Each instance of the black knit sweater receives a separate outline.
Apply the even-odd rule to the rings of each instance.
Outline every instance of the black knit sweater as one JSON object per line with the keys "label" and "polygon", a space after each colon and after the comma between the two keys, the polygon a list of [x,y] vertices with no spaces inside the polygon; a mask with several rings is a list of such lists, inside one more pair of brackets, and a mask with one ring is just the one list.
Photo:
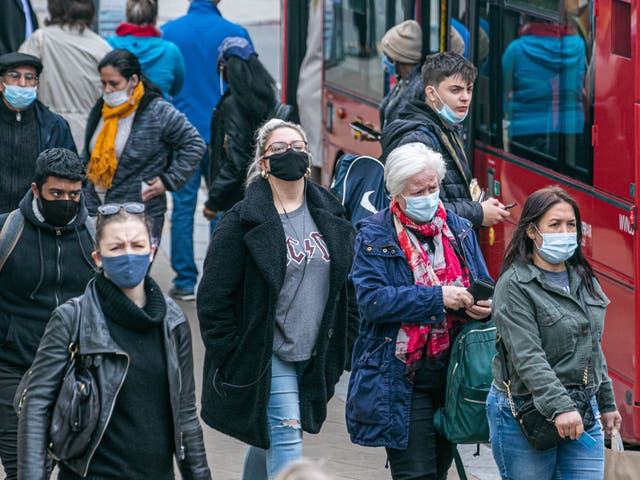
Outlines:
{"label": "black knit sweater", "polygon": [[[146,480],[173,480],[173,427],[162,326],[167,307],[161,289],[150,277],[145,278],[146,305],[142,310],[130,300],[109,280],[100,273],[96,279],[96,287],[101,306],[105,314],[107,326],[114,341],[128,354],[130,361],[125,380],[118,395],[111,418],[101,441],[91,461],[87,478],[95,480],[117,479]],[[61,465],[60,480],[81,479]]]}
{"label": "black knit sweater", "polygon": [[0,213],[5,213],[17,208],[20,201],[27,191],[35,176],[35,161],[40,151],[37,125],[35,110],[32,106],[19,113],[8,108],[0,95],[0,152],[2,152],[2,163],[0,169]]}

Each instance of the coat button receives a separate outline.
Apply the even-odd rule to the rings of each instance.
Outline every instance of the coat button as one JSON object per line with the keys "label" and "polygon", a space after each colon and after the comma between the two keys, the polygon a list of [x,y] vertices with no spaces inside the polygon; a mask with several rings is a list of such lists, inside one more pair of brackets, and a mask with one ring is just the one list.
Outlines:
{"label": "coat button", "polygon": [[373,251],[372,250],[372,248],[373,247],[370,246],[366,247],[366,250],[369,252]]}
{"label": "coat button", "polygon": [[391,252],[391,254],[395,254],[396,250],[395,252],[395,249],[392,249]]}
{"label": "coat button", "polygon": [[332,338],[333,334],[333,328],[329,328],[329,329],[327,334],[328,338]]}
{"label": "coat button", "polygon": [[432,315],[430,319],[433,321],[437,320],[436,316],[434,315]]}
{"label": "coat button", "polygon": [[387,253],[388,251],[388,249],[387,248],[383,248],[383,253]]}

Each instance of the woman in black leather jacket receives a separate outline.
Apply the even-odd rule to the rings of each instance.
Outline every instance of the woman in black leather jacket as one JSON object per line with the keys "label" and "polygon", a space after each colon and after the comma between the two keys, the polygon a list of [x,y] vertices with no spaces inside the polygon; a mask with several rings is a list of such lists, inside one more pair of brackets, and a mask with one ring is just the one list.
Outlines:
{"label": "woman in black leather jacket", "polygon": [[46,460],[51,414],[69,357],[68,346],[75,340],[78,347],[77,356],[89,356],[99,392],[99,420],[86,449],[79,457],[60,462],[59,480],[74,480],[82,478],[118,479],[123,478],[165,480],[174,479],[173,454],[184,479],[210,479],[200,425],[196,414],[190,328],[182,312],[172,300],[164,296],[156,282],[146,274],[156,248],[151,245],[150,226],[145,217],[143,203],[101,205],[95,230],[97,248],[92,257],[102,270],[89,283],[83,295],[59,307],[52,315],[31,368],[28,388],[23,394],[18,436],[18,478],[24,480],[47,479]]}
{"label": "woman in black leather jacket", "polygon": [[218,50],[218,68],[221,77],[227,82],[228,88],[213,112],[211,122],[210,161],[208,179],[209,198],[205,203],[203,214],[209,220],[216,218],[218,211],[228,210],[244,197],[245,181],[248,167],[252,160],[255,145],[254,138],[257,128],[274,115],[277,102],[275,81],[260,61],[255,51],[249,42],[241,37],[228,37]]}

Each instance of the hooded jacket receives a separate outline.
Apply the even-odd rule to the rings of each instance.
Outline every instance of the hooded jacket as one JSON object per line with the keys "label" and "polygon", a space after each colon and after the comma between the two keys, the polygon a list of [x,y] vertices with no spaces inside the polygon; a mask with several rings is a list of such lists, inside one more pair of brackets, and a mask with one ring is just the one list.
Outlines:
{"label": "hooded jacket", "polygon": [[[57,392],[69,357],[68,346],[80,324],[77,355],[93,356],[94,373],[100,394],[99,420],[86,452],[79,457],[66,461],[65,465],[83,477],[108,425],[120,388],[124,382],[130,359],[115,342],[110,335],[96,289],[95,282],[91,281],[82,296],[64,304],[53,313],[38,354],[32,366],[28,389],[24,396],[18,437],[18,479],[23,480],[43,480],[47,478],[44,463],[50,412],[57,397]],[[195,390],[190,329],[182,311],[170,298],[166,297],[167,311],[163,324],[164,353],[166,359],[174,435],[173,442],[177,464],[184,480],[206,480],[212,478],[207,464],[200,424],[197,417],[195,402]]]}
{"label": "hooded jacket", "polygon": [[[87,283],[94,273],[95,265],[91,257],[93,241],[85,226],[87,211],[82,199],[78,215],[71,223],[63,227],[53,227],[37,217],[33,207],[33,194],[30,189],[20,203],[20,209],[25,219],[24,229],[13,251],[0,271],[0,361],[26,370],[32,362],[49,318],[54,309],[69,299],[82,293]],[[0,229],[4,224],[9,213],[0,216]]]}
{"label": "hooded jacket", "polygon": [[429,148],[442,154],[446,167],[446,174],[440,186],[440,197],[447,209],[471,221],[474,228],[480,228],[483,220],[483,211],[480,203],[472,201],[469,189],[469,185],[472,178],[472,172],[464,152],[464,148],[456,128],[445,125],[434,110],[423,101],[415,100],[406,105],[398,114],[399,118],[386,125],[383,130],[381,139],[383,152],[381,160],[384,163],[388,154],[395,148],[402,145],[415,142],[424,144]]}
{"label": "hooded jacket", "polygon": [[509,44],[502,57],[502,67],[504,91],[506,95],[504,108],[510,119],[509,132],[510,137],[528,135],[554,133],[579,134],[583,133],[584,123],[583,102],[583,89],[586,64],[586,53],[584,41],[579,35],[550,30],[552,26],[536,23],[525,26],[523,35]]}
{"label": "hooded jacket", "polygon": [[183,57],[178,47],[173,43],[158,37],[125,35],[111,37],[106,40],[114,49],[126,49],[135,55],[139,60],[143,74],[161,90],[166,100],[175,95],[181,90],[183,84],[185,69]]}
{"label": "hooded jacket", "polygon": [[407,80],[399,79],[395,86],[382,100],[379,107],[381,130],[384,130],[385,126],[398,118],[400,113],[406,106],[410,102],[415,100],[425,102],[425,89],[421,74],[422,64],[417,64],[411,72]]}

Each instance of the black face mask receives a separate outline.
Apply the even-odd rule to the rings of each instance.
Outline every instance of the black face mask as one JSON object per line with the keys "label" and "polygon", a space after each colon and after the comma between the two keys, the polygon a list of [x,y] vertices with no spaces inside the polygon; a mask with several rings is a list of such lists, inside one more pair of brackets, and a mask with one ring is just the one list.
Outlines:
{"label": "black face mask", "polygon": [[72,200],[45,200],[40,193],[38,200],[38,206],[46,222],[55,227],[62,227],[66,225],[77,215],[80,203]]}
{"label": "black face mask", "polygon": [[298,180],[304,176],[309,166],[309,158],[307,152],[301,152],[288,148],[286,151],[266,157],[269,161],[270,168],[269,173],[277,178],[288,181],[293,181]]}

